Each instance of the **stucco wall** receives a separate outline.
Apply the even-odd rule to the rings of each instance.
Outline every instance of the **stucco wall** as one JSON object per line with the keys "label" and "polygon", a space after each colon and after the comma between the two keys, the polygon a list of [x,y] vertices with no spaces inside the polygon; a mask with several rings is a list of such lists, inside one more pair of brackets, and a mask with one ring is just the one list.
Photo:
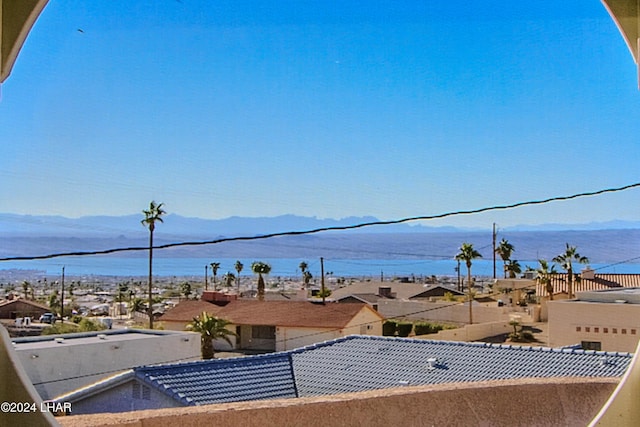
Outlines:
{"label": "stucco wall", "polygon": [[549,321],[549,345],[555,347],[575,344],[579,344],[583,341],[600,342],[602,351],[614,351],[635,352],[640,336],[640,305],[634,304],[596,303],[580,301],[554,301],[547,302]]}
{"label": "stucco wall", "polygon": [[514,328],[507,322],[491,322],[489,323],[466,325],[461,328],[445,330],[440,331],[436,334],[423,335],[415,338],[435,340],[456,341],[477,341],[489,337],[512,332]]}
{"label": "stucco wall", "polygon": [[108,335],[104,341],[95,337],[94,342],[85,342],[77,345],[73,345],[73,339],[67,338],[64,343],[40,348],[18,344],[15,350],[27,374],[41,396],[45,399],[50,399],[126,369],[146,364],[176,362],[182,360],[196,360],[200,358],[200,342],[199,335],[194,333],[168,334],[150,335],[140,334],[139,339],[119,339],[117,335]]}
{"label": "stucco wall", "polygon": [[373,426],[490,426],[494,427],[531,426],[586,425],[593,418],[615,387],[618,379],[564,379],[526,379],[488,383],[411,387],[323,397],[237,403],[117,414],[62,417],[58,421],[66,427],[135,426],[151,426],[155,427],[213,425],[252,427],[275,425],[283,427],[292,426],[324,427],[352,425]]}
{"label": "stucco wall", "polygon": [[344,335],[340,330],[335,330],[323,328],[304,328],[278,327],[276,330],[276,351],[280,351],[289,350],[328,340],[336,339]]}
{"label": "stucco wall", "polygon": [[[411,301],[379,300],[378,305],[378,311],[384,318],[399,318],[404,317],[410,319],[436,321],[454,323],[468,323],[469,319],[469,309],[467,304],[447,302],[425,302]],[[473,308],[473,323],[479,323],[492,322],[508,320],[512,309],[507,307],[487,307],[475,302]]]}

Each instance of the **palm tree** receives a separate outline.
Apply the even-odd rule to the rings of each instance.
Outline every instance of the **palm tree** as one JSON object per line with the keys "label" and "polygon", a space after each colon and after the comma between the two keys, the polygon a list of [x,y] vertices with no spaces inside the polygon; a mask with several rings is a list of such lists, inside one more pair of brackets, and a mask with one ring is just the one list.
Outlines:
{"label": "palm tree", "polygon": [[455,256],[455,260],[463,261],[466,263],[468,275],[467,276],[468,291],[469,309],[469,324],[472,324],[472,298],[473,300],[472,287],[473,289],[471,274],[472,260],[477,258],[481,258],[482,256],[478,251],[473,248],[473,244],[469,243],[463,243],[459,250],[461,251]]}
{"label": "palm tree", "polygon": [[240,274],[243,269],[243,263],[239,260],[238,259],[235,263],[234,267],[237,272],[237,279],[236,277],[237,283],[237,291],[239,295],[240,281]]}
{"label": "palm tree", "polygon": [[303,275],[304,286],[308,288],[310,280],[314,277],[312,275],[309,271],[305,271]]}
{"label": "palm tree", "polygon": [[225,287],[230,288],[231,288],[236,278],[234,274],[231,272],[227,272],[223,277],[223,281],[225,285]]}
{"label": "palm tree", "polygon": [[552,276],[556,274],[555,266],[549,266],[548,262],[543,259],[538,260],[539,266],[536,270],[536,280],[540,285],[544,286],[549,296],[550,300],[553,300],[553,291]]}
{"label": "palm tree", "polygon": [[210,316],[207,312],[202,312],[202,314],[198,317],[193,318],[192,322],[187,325],[187,329],[201,334],[201,351],[203,359],[210,359],[214,358],[214,350],[213,341],[217,339],[223,339],[231,345],[233,345],[228,336],[238,336],[233,332],[226,328],[231,323],[228,321],[214,316]]}
{"label": "palm tree", "polygon": [[518,274],[521,274],[522,270],[522,268],[520,264],[517,260],[508,260],[505,266],[505,272],[508,272],[508,277],[511,278],[516,278]]}
{"label": "palm tree", "polygon": [[191,286],[189,282],[185,282],[181,284],[180,289],[181,293],[184,294],[186,300],[187,299],[188,300],[192,292],[192,290]]}
{"label": "palm tree", "polygon": [[567,242],[565,252],[553,258],[553,262],[558,263],[562,269],[567,272],[568,294],[569,299],[573,298],[573,285],[574,279],[579,283],[580,277],[577,273],[573,274],[572,260],[584,264],[588,264],[589,262],[588,258],[580,255],[575,246],[570,246]]}
{"label": "palm tree", "polygon": [[500,256],[503,262],[504,278],[507,278],[507,263],[510,259],[513,252],[514,252],[514,248],[512,244],[510,244],[507,240],[503,238],[500,242],[498,246],[495,250],[496,254]]}
{"label": "palm tree", "polygon": [[304,285],[306,286],[308,285],[308,281],[311,279],[311,275],[308,271],[308,265],[305,261],[301,261],[299,265],[299,268],[301,272]]}
{"label": "palm tree", "polygon": [[261,302],[264,300],[265,289],[265,285],[264,281],[263,274],[269,274],[271,270],[271,266],[268,264],[260,261],[256,261],[251,264],[251,268],[254,274],[258,274],[258,279],[257,290],[258,298]]}
{"label": "palm tree", "polygon": [[130,311],[131,313],[138,312],[142,312],[144,308],[144,302],[142,298],[137,297],[130,300],[129,306],[130,304]]}
{"label": "palm tree", "polygon": [[153,236],[156,221],[163,222],[162,217],[166,212],[162,209],[163,203],[156,204],[156,201],[151,201],[148,210],[143,210],[142,212],[146,217],[141,221],[142,225],[147,226],[150,232],[149,245],[148,293],[149,307],[148,306],[149,324],[149,328],[153,329],[153,307],[152,299],[153,301],[152,288],[152,270],[153,248]]}
{"label": "palm tree", "polygon": [[210,264],[212,271],[213,278],[213,282],[214,290],[218,289],[217,288],[216,283],[217,272],[220,267],[220,263],[218,262],[213,262]]}

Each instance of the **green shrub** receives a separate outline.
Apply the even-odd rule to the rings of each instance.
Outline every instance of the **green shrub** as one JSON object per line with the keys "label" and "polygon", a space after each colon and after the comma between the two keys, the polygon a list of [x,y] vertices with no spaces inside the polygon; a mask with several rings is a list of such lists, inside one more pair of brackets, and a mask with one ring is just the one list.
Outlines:
{"label": "green shrub", "polygon": [[398,336],[403,337],[408,337],[413,329],[413,323],[405,322],[400,322],[396,324],[396,329]]}
{"label": "green shrub", "polygon": [[98,331],[106,329],[106,326],[100,323],[96,322],[93,321],[87,318],[83,318],[79,323],[79,327],[80,331],[85,332],[94,331]]}
{"label": "green shrub", "polygon": [[80,332],[78,325],[71,323],[59,323],[54,325],[49,326],[43,329],[41,335],[52,335],[69,333]]}
{"label": "green shrub", "polygon": [[444,329],[451,329],[456,327],[454,327],[437,323],[425,322],[419,322],[414,325],[414,330],[416,335],[421,335],[434,334]]}
{"label": "green shrub", "polygon": [[83,316],[77,315],[73,315],[70,319],[72,323],[78,324],[84,319]]}
{"label": "green shrub", "polygon": [[392,320],[388,320],[383,323],[382,329],[383,335],[384,336],[395,336],[397,323]]}

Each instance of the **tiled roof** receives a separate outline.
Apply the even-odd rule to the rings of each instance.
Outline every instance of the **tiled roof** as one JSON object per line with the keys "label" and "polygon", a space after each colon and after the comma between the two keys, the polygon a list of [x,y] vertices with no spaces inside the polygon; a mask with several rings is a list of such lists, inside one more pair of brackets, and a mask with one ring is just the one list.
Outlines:
{"label": "tiled roof", "polygon": [[[581,291],[600,290],[616,288],[627,288],[640,287],[640,274],[606,274],[594,273],[594,279],[582,277],[579,283],[573,282],[574,293]],[[561,273],[556,275],[552,276],[552,282],[554,293],[568,293],[567,273]],[[547,294],[545,287],[538,284],[536,286],[536,294],[546,296]]]}
{"label": "tiled roof", "polygon": [[357,282],[344,287],[333,290],[331,297],[333,299],[340,299],[347,296],[355,294],[369,294],[378,295],[380,287],[386,287],[391,288],[391,292],[395,294],[395,299],[408,299],[425,291],[429,286],[416,283],[384,282],[375,281],[370,282]]}
{"label": "tiled roof", "polygon": [[136,377],[187,406],[216,403],[296,397],[297,393],[293,377],[289,353],[275,353],[277,354],[264,355],[241,358],[219,359],[173,365],[142,367],[135,370]]}
{"label": "tiled roof", "polygon": [[19,298],[14,298],[16,299],[0,301],[0,307],[3,307],[11,305],[20,304],[20,303],[32,306],[36,308],[42,309],[48,311],[52,310],[49,307],[27,299]]}
{"label": "tiled roof", "polygon": [[[628,353],[587,351],[569,348],[559,349],[479,343],[469,343],[367,336],[350,336],[290,351],[264,355],[135,368],[133,373],[137,379],[184,405],[200,405],[212,403],[326,395],[414,385],[474,382],[508,379],[544,377],[622,377],[633,356]],[[98,385],[75,394],[88,396],[96,394]]]}
{"label": "tiled roof", "polygon": [[309,327],[342,329],[347,326],[361,310],[370,310],[382,319],[379,315],[365,304],[348,304],[330,303],[322,304],[303,301],[233,301],[219,310],[217,316],[221,317],[236,325],[265,325],[287,327]]}
{"label": "tiled roof", "polygon": [[164,313],[159,319],[161,321],[186,322],[185,323],[192,321],[194,317],[199,317],[203,311],[205,311],[210,314],[217,315],[217,313],[221,308],[221,307],[209,302],[198,300],[186,300],[180,302],[174,307]]}
{"label": "tiled roof", "polygon": [[572,349],[553,349],[536,347],[408,339],[366,336],[351,336],[336,341],[314,345],[294,352],[292,361],[300,396],[322,395],[412,385],[466,382],[535,377],[617,377],[623,375],[631,359],[629,353],[598,353]]}

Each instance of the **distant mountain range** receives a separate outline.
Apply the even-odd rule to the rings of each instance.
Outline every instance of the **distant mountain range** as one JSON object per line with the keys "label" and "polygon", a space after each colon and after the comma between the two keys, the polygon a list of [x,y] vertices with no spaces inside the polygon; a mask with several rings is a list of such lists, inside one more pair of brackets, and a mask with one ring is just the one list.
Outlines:
{"label": "distant mountain range", "polygon": [[[166,249],[157,253],[160,257],[229,257],[308,258],[321,256],[348,259],[452,259],[463,241],[473,243],[486,260],[492,258],[492,230],[474,230],[449,227],[430,227],[419,225],[397,224],[388,226],[374,226],[340,232],[331,232],[246,241],[235,241],[212,245],[196,245]],[[148,243],[148,231],[141,223],[141,215],[84,217],[75,219],[53,216],[35,216],[0,214],[0,257],[32,256],[83,251],[92,251],[128,247],[145,247]],[[514,258],[521,260],[550,259],[563,251],[566,243],[577,246],[581,254],[589,257],[593,263],[607,263],[628,260],[640,256],[640,223],[616,221],[608,223],[596,223],[571,226],[552,225],[545,227],[517,227],[501,229],[497,239],[506,238],[516,247]],[[248,218],[234,217],[216,220],[183,217],[173,214],[165,216],[163,224],[157,226],[155,244],[160,244],[190,241],[201,242],[236,236],[258,236],[277,232],[311,230],[326,227],[346,226],[377,221],[374,217],[352,217],[339,220],[321,219],[288,215],[269,218]],[[121,256],[146,256],[145,252],[123,252]]]}
{"label": "distant mountain range", "polygon": [[[376,217],[350,217],[339,219],[323,219],[291,215],[285,215],[273,217],[231,217],[223,219],[205,219],[169,214],[164,219],[164,223],[156,228],[156,234],[160,239],[189,238],[210,239],[220,236],[252,236],[277,232],[310,230],[327,227],[342,227],[365,223],[379,222]],[[96,237],[109,238],[118,237],[135,238],[147,235],[147,230],[141,224],[142,215],[112,216],[87,216],[76,218],[70,218],[59,216],[37,216],[0,213],[0,235],[7,237]],[[640,229],[640,222],[622,221],[610,221],[581,224],[567,224],[525,225],[503,228],[503,231],[515,232],[522,231],[600,230]],[[480,228],[432,227],[414,223],[383,225],[377,225],[350,230],[349,232],[383,233],[432,232],[455,232],[488,231]]]}

